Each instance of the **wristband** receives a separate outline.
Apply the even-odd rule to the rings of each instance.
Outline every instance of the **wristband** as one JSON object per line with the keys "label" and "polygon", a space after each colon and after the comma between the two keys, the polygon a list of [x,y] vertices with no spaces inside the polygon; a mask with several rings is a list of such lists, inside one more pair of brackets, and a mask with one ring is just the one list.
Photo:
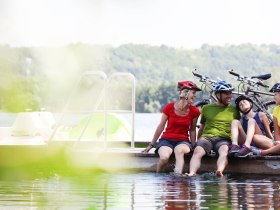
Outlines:
{"label": "wristband", "polygon": [[153,148],[156,146],[151,143],[148,145]]}

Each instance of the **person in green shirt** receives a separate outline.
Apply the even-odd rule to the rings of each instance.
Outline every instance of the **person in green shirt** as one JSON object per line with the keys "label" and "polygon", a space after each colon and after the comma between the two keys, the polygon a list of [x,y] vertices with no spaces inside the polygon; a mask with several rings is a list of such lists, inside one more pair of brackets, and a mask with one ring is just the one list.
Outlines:
{"label": "person in green shirt", "polygon": [[228,163],[228,159],[227,159],[229,148],[231,144],[231,126],[232,120],[236,119],[240,119],[240,115],[238,111],[235,106],[231,105],[232,96],[232,92],[234,89],[231,84],[225,81],[219,81],[215,86],[215,94],[218,102],[212,104],[206,105],[202,108],[201,113],[201,124],[198,133],[198,138],[197,145],[195,149],[192,157],[190,161],[190,171],[185,175],[191,176],[195,175],[201,165],[201,160],[204,155],[210,154],[212,149],[219,156],[217,162],[217,167],[216,176],[223,176],[223,172]]}

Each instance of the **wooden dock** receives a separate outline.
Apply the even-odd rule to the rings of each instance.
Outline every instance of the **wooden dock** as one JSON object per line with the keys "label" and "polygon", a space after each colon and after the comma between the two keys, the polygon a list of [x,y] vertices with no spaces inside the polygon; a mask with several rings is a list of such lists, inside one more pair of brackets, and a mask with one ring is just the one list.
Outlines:
{"label": "wooden dock", "polygon": [[[252,156],[245,158],[229,158],[229,163],[224,173],[256,174],[280,174],[280,156],[269,156],[263,157]],[[155,172],[157,163],[159,156],[152,152],[145,154],[141,153],[141,150],[119,151],[115,151],[111,150],[113,151],[108,151],[108,155],[113,153],[115,167],[119,167],[119,168],[136,170],[143,171]],[[217,156],[203,156],[201,167],[198,173],[205,172],[214,172],[216,169]],[[175,158],[176,157],[172,156],[167,167],[166,168],[166,172],[172,172],[174,168]],[[185,155],[185,164],[184,171],[187,172],[189,171],[189,164],[191,155]],[[124,162],[120,159],[119,161],[117,157],[121,158],[121,154],[125,154],[129,157],[128,161]],[[104,155],[106,156],[106,152]]]}
{"label": "wooden dock", "polygon": [[[78,144],[71,142],[50,142],[52,143],[39,145],[0,145],[0,166],[1,170],[16,169],[25,170],[31,168],[34,170],[49,170],[53,171],[57,170],[66,169],[70,171],[93,170],[97,169],[110,172],[119,171],[134,171],[155,172],[159,156],[152,150],[148,153],[142,153],[143,148],[137,148],[131,149],[130,147],[122,148],[103,147],[102,145],[94,144],[90,142],[81,142]],[[280,156],[272,156],[260,157],[253,156],[245,158],[229,158],[229,163],[224,173],[257,174],[280,174]],[[205,156],[202,160],[202,164],[198,173],[207,172],[212,172],[216,170],[216,165],[217,157],[213,156]],[[166,169],[166,172],[172,172],[174,168],[174,156],[172,156]],[[185,172],[189,171],[189,162],[192,155],[185,155]]]}

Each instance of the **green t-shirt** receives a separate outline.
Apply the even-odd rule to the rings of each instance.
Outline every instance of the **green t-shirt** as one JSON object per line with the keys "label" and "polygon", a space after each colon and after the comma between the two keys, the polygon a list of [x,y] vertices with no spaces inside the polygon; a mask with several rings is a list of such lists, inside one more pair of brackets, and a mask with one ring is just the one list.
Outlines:
{"label": "green t-shirt", "polygon": [[204,129],[202,135],[202,137],[224,137],[230,139],[231,139],[231,124],[233,119],[240,119],[240,115],[237,109],[232,105],[231,104],[226,107],[218,105],[219,104],[213,103],[215,104],[204,105],[201,111],[201,119],[200,123],[204,125]]}

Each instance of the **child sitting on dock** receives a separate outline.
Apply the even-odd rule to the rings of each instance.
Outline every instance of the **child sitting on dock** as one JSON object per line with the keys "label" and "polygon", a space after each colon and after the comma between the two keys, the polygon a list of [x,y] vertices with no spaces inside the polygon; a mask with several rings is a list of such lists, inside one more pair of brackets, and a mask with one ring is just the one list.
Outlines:
{"label": "child sitting on dock", "polygon": [[171,155],[174,152],[176,160],[174,172],[180,174],[182,173],[184,165],[184,155],[191,152],[194,145],[196,141],[196,128],[197,120],[200,114],[200,112],[198,108],[192,105],[193,102],[196,96],[196,91],[201,91],[201,89],[197,87],[197,85],[191,81],[185,81],[179,82],[177,88],[179,92],[179,101],[170,103],[165,106],[162,112],[162,116],[159,124],[156,129],[153,137],[151,142],[147,148],[142,151],[145,152],[149,152],[150,149],[154,147],[159,137],[160,137],[159,142],[157,146],[155,151],[159,156],[159,161],[157,167],[157,172],[163,172],[165,167],[166,166]]}
{"label": "child sitting on dock", "polygon": [[274,135],[274,139],[269,139],[269,138],[258,134],[254,135],[254,139],[256,139],[259,141],[268,140],[273,141],[273,145],[270,148],[266,149],[261,149],[254,147],[252,149],[255,154],[259,156],[272,155],[280,155],[280,83],[276,83],[271,89],[271,90],[269,91],[274,93],[274,98],[276,105],[273,110],[273,117]]}
{"label": "child sitting on dock", "polygon": [[[231,156],[242,157],[246,157],[252,154],[251,146],[255,146],[259,148],[267,149],[273,146],[273,142],[268,139],[264,139],[260,140],[257,138],[253,138],[255,134],[263,135],[269,138],[273,138],[269,125],[269,121],[265,113],[261,112],[254,112],[252,108],[253,108],[253,100],[249,97],[244,95],[240,95],[235,101],[236,107],[243,115],[240,121],[238,120],[233,120],[232,123],[231,133],[232,135],[232,143],[231,148],[229,154]],[[243,145],[241,149],[239,145]]]}

